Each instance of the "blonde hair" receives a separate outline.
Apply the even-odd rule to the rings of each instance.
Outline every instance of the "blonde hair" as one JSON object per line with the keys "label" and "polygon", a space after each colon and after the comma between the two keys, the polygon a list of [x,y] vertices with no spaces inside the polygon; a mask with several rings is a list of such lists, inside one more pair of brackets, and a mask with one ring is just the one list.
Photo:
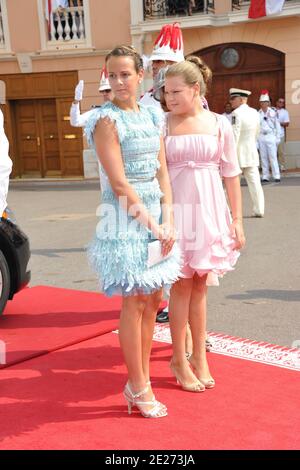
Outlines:
{"label": "blonde hair", "polygon": [[191,86],[198,83],[200,87],[200,95],[204,97],[207,91],[207,87],[210,82],[212,78],[212,71],[202,59],[196,56],[188,56],[185,61],[174,64],[168,67],[165,75],[166,79],[168,77],[181,76],[184,80],[186,84]]}

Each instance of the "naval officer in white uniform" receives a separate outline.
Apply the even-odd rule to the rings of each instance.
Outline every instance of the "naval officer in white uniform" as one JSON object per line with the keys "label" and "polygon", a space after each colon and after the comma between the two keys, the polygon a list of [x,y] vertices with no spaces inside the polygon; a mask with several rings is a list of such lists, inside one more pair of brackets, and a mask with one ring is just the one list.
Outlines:
{"label": "naval officer in white uniform", "polygon": [[262,167],[262,182],[270,182],[270,165],[271,167],[273,179],[276,183],[280,183],[280,171],[277,156],[277,147],[280,142],[281,136],[281,126],[276,111],[270,107],[270,99],[268,90],[262,90],[261,95],[259,100],[261,108],[259,111],[260,121],[260,132],[258,141]]}
{"label": "naval officer in white uniform", "polygon": [[235,139],[237,146],[237,151],[240,167],[246,180],[252,201],[253,207],[253,217],[264,217],[264,195],[260,180],[259,167],[259,157],[257,149],[257,140],[260,130],[260,121],[258,112],[253,108],[249,107],[247,103],[248,98],[251,94],[251,91],[234,88],[229,89],[230,98],[230,102],[233,109],[232,116],[232,125]]}

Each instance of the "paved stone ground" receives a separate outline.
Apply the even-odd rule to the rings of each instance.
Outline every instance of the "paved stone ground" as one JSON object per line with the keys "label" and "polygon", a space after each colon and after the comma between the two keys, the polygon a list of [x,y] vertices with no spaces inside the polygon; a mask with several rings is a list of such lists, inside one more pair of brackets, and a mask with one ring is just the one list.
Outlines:
{"label": "paved stone ground", "polygon": [[[209,297],[208,330],[287,346],[300,345],[300,252],[299,248],[300,232],[300,174],[285,174],[280,184],[270,183],[264,187],[266,202],[266,216],[262,219],[251,219],[251,206],[247,187],[243,186],[245,225],[247,240],[247,247],[240,258],[235,271],[226,275],[222,280],[219,288],[210,288]],[[18,223],[30,238],[32,253],[30,264],[32,272],[32,285],[48,285],[82,290],[97,291],[97,282],[86,261],[85,247],[93,235],[97,221],[96,210],[100,198],[98,181],[70,181],[48,182],[12,181],[9,194],[9,204],[15,213]]]}

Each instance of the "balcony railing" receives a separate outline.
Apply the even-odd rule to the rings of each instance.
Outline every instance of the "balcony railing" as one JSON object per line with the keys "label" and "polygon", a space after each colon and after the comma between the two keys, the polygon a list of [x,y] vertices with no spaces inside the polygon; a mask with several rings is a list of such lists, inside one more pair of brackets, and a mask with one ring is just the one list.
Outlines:
{"label": "balcony railing", "polygon": [[65,8],[60,8],[52,12],[48,17],[48,40],[54,42],[63,41],[67,42],[71,41],[72,42],[85,41],[86,38],[85,25],[84,8],[81,1],[78,1],[78,6],[69,7]]}
{"label": "balcony railing", "polygon": [[178,16],[187,15],[191,16],[195,14],[207,14],[214,11],[214,0],[144,0],[144,20],[155,19],[166,17]]}

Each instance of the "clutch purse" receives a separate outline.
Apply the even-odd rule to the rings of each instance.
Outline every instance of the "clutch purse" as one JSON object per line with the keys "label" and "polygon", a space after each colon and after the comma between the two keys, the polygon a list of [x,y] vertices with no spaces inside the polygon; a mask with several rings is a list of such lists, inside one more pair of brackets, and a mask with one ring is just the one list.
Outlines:
{"label": "clutch purse", "polygon": [[162,248],[161,243],[159,240],[155,240],[148,243],[148,259],[147,264],[148,268],[150,268],[155,265],[167,259],[171,256],[172,256],[173,248],[172,249],[168,254],[164,256],[161,251]]}

